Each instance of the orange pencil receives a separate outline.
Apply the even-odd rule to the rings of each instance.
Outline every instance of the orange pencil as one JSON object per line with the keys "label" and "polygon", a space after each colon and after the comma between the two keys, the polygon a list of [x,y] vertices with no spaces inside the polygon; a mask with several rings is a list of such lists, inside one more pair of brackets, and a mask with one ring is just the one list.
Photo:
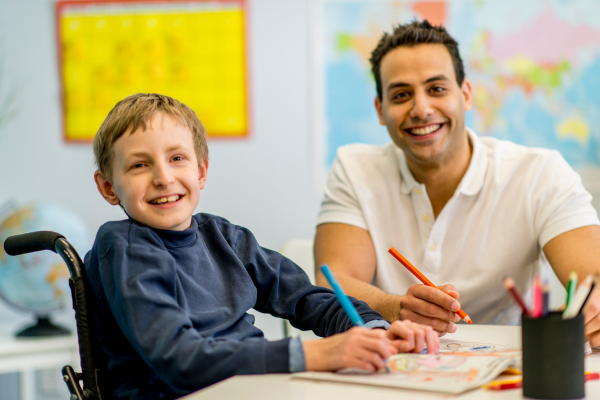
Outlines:
{"label": "orange pencil", "polygon": [[[393,256],[413,274],[418,279],[425,285],[432,287],[437,288],[436,286],[415,267],[398,252],[395,248],[391,247],[388,252]],[[472,324],[472,321],[468,315],[460,308],[457,313],[461,319],[470,324]]]}

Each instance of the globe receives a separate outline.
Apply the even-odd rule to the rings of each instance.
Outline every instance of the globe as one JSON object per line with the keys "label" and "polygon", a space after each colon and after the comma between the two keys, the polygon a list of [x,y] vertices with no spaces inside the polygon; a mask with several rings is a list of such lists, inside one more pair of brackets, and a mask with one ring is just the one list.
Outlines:
{"label": "globe", "polygon": [[18,333],[17,336],[39,336],[69,334],[68,330],[51,323],[49,317],[52,312],[71,305],[68,281],[70,275],[66,265],[60,256],[54,252],[44,251],[15,256],[6,255],[3,244],[9,236],[43,230],[59,232],[70,242],[81,255],[91,247],[89,232],[82,220],[66,208],[51,203],[34,203],[19,208],[15,207],[0,217],[0,298],[10,305],[13,309],[33,313],[37,318],[37,324]]}

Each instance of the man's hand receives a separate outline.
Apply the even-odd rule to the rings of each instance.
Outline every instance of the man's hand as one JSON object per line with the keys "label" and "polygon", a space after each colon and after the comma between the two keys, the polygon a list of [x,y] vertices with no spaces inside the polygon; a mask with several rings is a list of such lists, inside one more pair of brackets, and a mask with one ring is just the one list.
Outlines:
{"label": "man's hand", "polygon": [[400,351],[405,352],[421,352],[426,344],[429,353],[436,353],[439,349],[439,341],[436,334],[430,327],[424,326],[407,321],[395,321],[387,331],[380,329],[367,329],[360,327],[355,327],[343,333],[319,340],[303,341],[303,346],[307,371],[334,371],[346,368],[358,368],[374,372],[385,368],[384,360]]}
{"label": "man's hand", "polygon": [[460,295],[454,286],[449,284],[440,286],[433,288],[426,285],[419,284],[415,284],[410,286],[406,293],[400,301],[400,308],[399,315],[401,320],[409,320],[421,324],[431,326],[441,336],[446,334],[455,332],[457,328],[455,322],[459,322],[460,318],[456,313],[461,307],[459,302],[457,301]]}
{"label": "man's hand", "polygon": [[600,346],[600,289],[596,286],[585,306],[583,312],[584,316],[585,332],[587,340],[590,342],[590,345],[596,347]]}

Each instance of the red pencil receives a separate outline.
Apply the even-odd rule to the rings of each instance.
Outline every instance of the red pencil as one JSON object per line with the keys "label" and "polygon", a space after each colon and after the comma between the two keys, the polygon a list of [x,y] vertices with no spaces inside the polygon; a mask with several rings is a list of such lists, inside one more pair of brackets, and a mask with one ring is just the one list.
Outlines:
{"label": "red pencil", "polygon": [[[388,251],[393,256],[425,285],[436,288],[438,288],[430,281],[415,267],[398,252],[395,248],[391,247]],[[456,312],[462,320],[470,324],[473,324],[471,319],[461,308]]]}
{"label": "red pencil", "polygon": [[540,318],[542,315],[542,310],[543,306],[542,305],[543,299],[541,282],[539,274],[535,274],[534,281],[532,297],[532,303],[531,316],[534,318]]}
{"label": "red pencil", "polygon": [[510,293],[519,306],[522,308],[523,314],[528,315],[530,314],[528,309],[522,297],[516,288],[514,280],[510,277],[506,276],[503,280],[504,285],[505,287]]}

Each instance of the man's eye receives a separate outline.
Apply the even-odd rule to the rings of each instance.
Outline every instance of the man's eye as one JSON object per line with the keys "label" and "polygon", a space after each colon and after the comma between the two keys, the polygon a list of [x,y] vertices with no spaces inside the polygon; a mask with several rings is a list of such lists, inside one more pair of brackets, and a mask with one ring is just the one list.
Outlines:
{"label": "man's eye", "polygon": [[445,88],[441,87],[433,87],[431,90],[436,93],[441,93],[445,92]]}
{"label": "man's eye", "polygon": [[406,98],[410,95],[409,94],[408,92],[401,92],[396,94],[392,97],[395,99],[401,100]]}
{"label": "man's eye", "polygon": [[137,163],[133,165],[132,164],[132,169],[136,169],[141,168],[145,165],[142,163]]}

